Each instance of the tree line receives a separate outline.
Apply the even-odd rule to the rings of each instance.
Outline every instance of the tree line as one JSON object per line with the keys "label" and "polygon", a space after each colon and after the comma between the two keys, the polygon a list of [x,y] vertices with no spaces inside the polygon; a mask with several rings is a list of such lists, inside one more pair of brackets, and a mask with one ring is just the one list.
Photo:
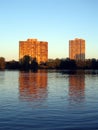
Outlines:
{"label": "tree line", "polygon": [[5,58],[4,57],[0,57],[0,70],[6,70],[4,69],[13,70],[30,70],[37,71],[39,69],[63,69],[61,70],[66,69],[70,70],[83,69],[98,69],[98,60],[93,58],[94,59],[87,59],[83,61],[79,61],[78,59],[78,61],[72,60],[68,58],[64,59],[57,59],[59,58],[54,59],[50,59],[46,62],[41,62],[39,65],[38,63],[36,59],[37,58],[31,58],[31,57],[27,55],[25,56],[21,59],[18,61],[13,60],[11,61],[5,61]]}

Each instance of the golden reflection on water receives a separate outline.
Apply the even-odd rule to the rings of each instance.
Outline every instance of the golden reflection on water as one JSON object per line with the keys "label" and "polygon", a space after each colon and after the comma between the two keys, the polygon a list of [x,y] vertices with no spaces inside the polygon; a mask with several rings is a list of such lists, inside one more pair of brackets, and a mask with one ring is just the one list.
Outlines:
{"label": "golden reflection on water", "polygon": [[[29,72],[25,73],[27,72],[19,72],[19,97],[21,100],[28,101],[43,101],[47,98],[48,94],[48,90],[47,86],[48,82],[48,77],[47,73],[49,72],[46,71],[38,71],[37,73]],[[76,102],[78,103],[84,101],[85,95],[85,74],[77,74],[73,75],[69,75],[69,80],[68,78],[69,84],[68,88],[69,90],[68,94],[69,96],[69,100],[72,102]],[[55,78],[54,79],[55,81]],[[61,88],[62,90],[62,87]]]}
{"label": "golden reflection on water", "polygon": [[85,75],[83,74],[81,75],[69,75],[69,96],[71,101],[78,102],[82,102],[84,100],[85,96]]}
{"label": "golden reflection on water", "polygon": [[46,72],[42,71],[38,71],[37,73],[27,72],[29,73],[23,72],[19,72],[19,89],[20,99],[28,101],[43,100],[47,97],[47,72],[45,71]]}

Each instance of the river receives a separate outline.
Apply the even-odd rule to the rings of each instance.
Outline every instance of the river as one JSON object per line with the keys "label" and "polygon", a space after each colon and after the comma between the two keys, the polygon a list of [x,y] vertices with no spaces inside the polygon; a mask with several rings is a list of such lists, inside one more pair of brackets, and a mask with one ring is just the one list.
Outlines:
{"label": "river", "polygon": [[68,74],[63,71],[47,70],[49,71],[41,70],[43,71],[39,71],[36,73],[31,72],[9,71],[0,71],[0,130],[98,130],[98,74],[96,73],[72,73]]}

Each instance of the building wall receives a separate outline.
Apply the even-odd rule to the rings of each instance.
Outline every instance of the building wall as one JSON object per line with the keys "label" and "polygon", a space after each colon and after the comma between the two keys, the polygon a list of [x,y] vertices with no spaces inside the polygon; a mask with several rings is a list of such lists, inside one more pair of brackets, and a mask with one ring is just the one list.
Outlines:
{"label": "building wall", "polygon": [[70,59],[79,60],[85,60],[85,40],[81,39],[76,39],[74,40],[70,40],[69,43],[69,57]]}
{"label": "building wall", "polygon": [[36,39],[27,39],[27,41],[19,41],[19,59],[23,58],[25,55],[28,55],[32,57],[32,58],[36,58],[38,63],[42,62],[46,62],[48,59],[48,42],[40,41],[39,41]]}

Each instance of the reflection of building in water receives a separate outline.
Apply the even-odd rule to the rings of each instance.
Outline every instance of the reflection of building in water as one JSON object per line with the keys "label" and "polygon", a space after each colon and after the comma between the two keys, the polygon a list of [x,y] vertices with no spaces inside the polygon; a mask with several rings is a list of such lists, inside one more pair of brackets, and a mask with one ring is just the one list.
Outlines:
{"label": "reflection of building in water", "polygon": [[85,75],[70,75],[69,78],[69,95],[71,100],[74,101],[78,102],[81,101],[79,102],[83,101],[85,94],[84,96],[85,86]]}
{"label": "reflection of building in water", "polygon": [[30,73],[32,72],[27,73],[21,72],[19,74],[19,85],[20,99],[23,99],[31,101],[34,100],[32,101],[37,100],[42,100],[46,98],[47,96],[47,73],[45,72],[39,73],[41,72],[35,73]]}

